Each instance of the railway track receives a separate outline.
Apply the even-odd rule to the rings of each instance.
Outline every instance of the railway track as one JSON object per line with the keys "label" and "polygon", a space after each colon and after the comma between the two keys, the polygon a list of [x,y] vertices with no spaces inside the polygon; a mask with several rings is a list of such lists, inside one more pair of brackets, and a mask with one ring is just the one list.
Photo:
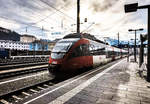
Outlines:
{"label": "railway track", "polygon": [[0,71],[4,70],[8,70],[16,68],[20,68],[32,66],[43,65],[45,65],[49,63],[47,62],[37,62],[35,63],[26,63],[16,64],[8,65],[0,66]]}
{"label": "railway track", "polygon": [[36,84],[32,84],[28,86],[24,87],[23,87],[19,89],[14,90],[0,96],[0,104],[12,104],[17,103],[17,102],[33,95],[42,91],[46,90],[47,88],[54,87],[54,85],[55,85],[76,75],[69,75],[66,77],[64,77],[60,76],[62,77],[57,77],[51,80],[44,81]]}
{"label": "railway track", "polygon": [[[48,64],[48,60],[46,59],[42,60],[44,59],[37,60],[34,62],[35,59],[38,59],[40,58],[33,58],[34,59],[29,61],[28,59],[28,62],[22,63],[23,62],[18,63],[10,63],[12,64],[5,63],[4,66],[1,62],[2,65],[0,65],[0,77],[1,79],[4,78],[10,77],[18,75],[30,73],[35,72],[46,70],[47,70]],[[17,61],[19,62],[19,60]]]}
{"label": "railway track", "polygon": [[16,68],[16,69],[2,70],[0,72],[0,79],[4,78],[8,78],[14,76],[25,74],[30,73],[37,72],[45,70],[47,70],[48,65],[46,64],[42,65],[40,65],[28,67]]}
{"label": "railway track", "polygon": [[0,104],[12,104],[18,102],[19,100],[23,100],[23,99],[33,95],[34,94],[44,90],[51,86],[52,86],[55,84],[60,83],[55,81],[55,80],[47,80],[49,81],[42,82],[35,85],[33,85],[26,87],[22,88],[22,89],[11,92],[5,95],[0,97]]}
{"label": "railway track", "polygon": [[57,87],[57,84],[64,81],[77,75],[78,74],[74,74],[70,75],[68,73],[66,77],[62,77],[61,75],[61,77],[57,77],[51,80],[44,81],[39,83],[35,84],[25,87],[15,90],[9,92],[9,93],[1,95],[0,98],[0,104],[13,104],[18,102],[19,101],[29,97],[35,94],[40,93],[40,92],[45,90],[49,88],[53,88],[51,89],[55,88],[55,84]]}
{"label": "railway track", "polygon": [[27,63],[25,64],[29,63],[33,63],[44,62],[48,62],[48,57],[40,58],[34,57],[36,58],[32,57],[33,58],[30,57],[28,58],[22,58],[8,59],[0,59],[0,66],[4,66],[18,64],[23,64]]}
{"label": "railway track", "polygon": [[[14,91],[1,96],[0,97],[0,104],[13,104],[19,102],[20,100],[24,100],[24,99],[29,97],[33,95],[33,94],[40,93],[42,91],[46,90],[48,88],[53,88],[51,89],[55,88],[55,84],[57,88],[58,86],[56,85],[60,85],[57,83],[63,84],[59,82],[64,82],[62,83],[66,82],[64,81],[65,79],[67,83],[69,81],[66,79],[72,80],[70,79],[75,79],[79,77],[84,76],[85,74],[94,72],[95,73],[97,69],[97,68],[90,70],[89,70],[85,72],[80,73],[78,76],[77,72],[75,75],[70,75],[69,77],[63,78],[65,77],[61,78],[63,77],[52,79],[53,80],[48,80],[37,84],[31,85],[27,87],[21,88],[23,89],[16,90]],[[104,70],[108,67],[109,67],[115,63],[119,61],[119,60],[117,61],[108,63],[108,66],[107,64],[102,66],[101,67],[100,69],[102,70],[100,72],[103,70]]]}
{"label": "railway track", "polygon": [[8,59],[0,59],[0,66],[4,66],[8,65],[19,64],[32,63],[44,62],[48,62],[49,58],[50,57],[43,55],[45,56],[39,56],[41,57],[37,56],[15,56]]}

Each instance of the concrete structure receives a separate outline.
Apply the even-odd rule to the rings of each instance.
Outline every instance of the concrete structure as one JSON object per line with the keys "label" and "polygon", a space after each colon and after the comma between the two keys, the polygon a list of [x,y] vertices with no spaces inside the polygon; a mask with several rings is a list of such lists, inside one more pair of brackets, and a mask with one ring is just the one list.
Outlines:
{"label": "concrete structure", "polygon": [[21,42],[28,43],[34,42],[36,39],[36,37],[35,36],[24,34],[26,35],[21,35],[20,40]]}
{"label": "concrete structure", "polygon": [[17,41],[1,40],[0,41],[0,48],[8,49],[13,50],[29,50],[29,44]]}

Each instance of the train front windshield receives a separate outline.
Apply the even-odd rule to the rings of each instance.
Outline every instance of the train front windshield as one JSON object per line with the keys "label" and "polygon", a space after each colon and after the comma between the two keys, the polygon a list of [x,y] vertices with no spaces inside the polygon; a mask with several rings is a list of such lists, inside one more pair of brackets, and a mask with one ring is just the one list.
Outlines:
{"label": "train front windshield", "polygon": [[54,59],[60,59],[64,57],[64,56],[68,51],[71,47],[78,39],[65,39],[58,41],[54,47],[51,54],[51,58]]}

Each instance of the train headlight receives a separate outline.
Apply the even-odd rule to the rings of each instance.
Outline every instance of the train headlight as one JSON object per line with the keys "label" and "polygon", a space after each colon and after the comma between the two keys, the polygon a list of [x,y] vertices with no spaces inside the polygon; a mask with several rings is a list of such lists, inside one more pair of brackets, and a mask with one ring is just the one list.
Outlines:
{"label": "train headlight", "polygon": [[53,61],[52,64],[57,64],[57,61]]}

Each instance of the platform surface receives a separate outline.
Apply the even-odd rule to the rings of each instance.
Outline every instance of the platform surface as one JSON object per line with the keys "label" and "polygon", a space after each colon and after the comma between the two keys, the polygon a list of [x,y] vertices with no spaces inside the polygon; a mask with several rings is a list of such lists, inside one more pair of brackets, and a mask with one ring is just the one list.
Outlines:
{"label": "platform surface", "polygon": [[122,59],[124,60],[121,60],[109,67],[102,71],[100,67],[96,70],[91,71],[87,73],[58,84],[39,93],[34,95],[27,98],[22,101],[18,102],[18,104],[24,103],[25,104],[150,104],[150,83],[146,82],[145,79],[140,78],[137,72],[138,70],[138,64],[136,63],[131,62],[127,62],[127,59]]}

